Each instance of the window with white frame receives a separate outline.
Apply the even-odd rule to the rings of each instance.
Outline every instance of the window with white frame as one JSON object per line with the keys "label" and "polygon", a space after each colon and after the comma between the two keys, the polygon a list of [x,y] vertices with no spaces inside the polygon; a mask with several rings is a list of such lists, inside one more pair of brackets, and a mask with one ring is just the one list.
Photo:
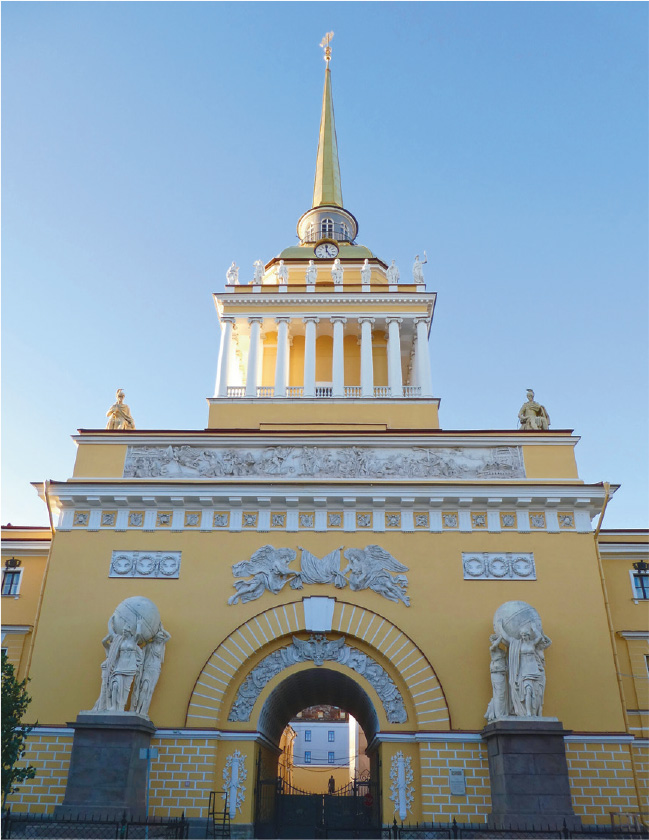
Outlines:
{"label": "window with white frame", "polygon": [[3,569],[2,576],[2,588],[1,592],[2,596],[18,596],[20,588],[22,573],[23,569],[13,570]]}
{"label": "window with white frame", "polygon": [[330,742],[334,742],[335,740],[335,731],[333,730],[329,730],[328,733],[328,741]]}
{"label": "window with white frame", "polygon": [[305,751],[304,758],[304,763],[307,764],[311,764],[311,751]]}
{"label": "window with white frame", "polygon": [[334,238],[334,223],[333,219],[329,218],[324,218],[321,222],[321,238]]}
{"label": "window with white frame", "polygon": [[308,730],[304,730],[304,738],[305,742],[310,742],[312,739],[311,730],[306,729]]}
{"label": "window with white frame", "polygon": [[649,573],[642,571],[633,571],[630,572],[633,591],[633,596],[634,600],[649,600]]}
{"label": "window with white frame", "polygon": [[328,755],[328,764],[334,764],[335,762],[335,753],[329,750]]}

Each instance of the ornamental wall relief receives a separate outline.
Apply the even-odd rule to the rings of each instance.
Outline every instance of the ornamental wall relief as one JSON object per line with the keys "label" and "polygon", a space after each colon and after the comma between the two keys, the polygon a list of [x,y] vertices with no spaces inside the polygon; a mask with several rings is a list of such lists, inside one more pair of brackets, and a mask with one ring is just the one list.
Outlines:
{"label": "ornamental wall relief", "polygon": [[391,762],[390,777],[391,782],[390,793],[390,798],[394,805],[394,812],[398,813],[399,817],[402,822],[407,818],[407,814],[411,809],[414,798],[414,785],[413,787],[414,776],[411,764],[411,757],[404,757],[403,751],[398,751],[392,758]]}
{"label": "ornamental wall relief", "polygon": [[311,661],[318,667],[329,661],[338,663],[349,668],[364,677],[374,688],[383,706],[387,719],[391,723],[405,723],[408,718],[403,698],[397,687],[388,674],[374,659],[357,649],[346,644],[344,636],[330,641],[321,634],[312,634],[308,640],[302,640],[293,636],[292,644],[273,652],[264,658],[248,675],[239,689],[228,717],[229,721],[249,721],[254,705],[263,689],[271,679],[294,664]]}
{"label": "ornamental wall relief", "polygon": [[234,582],[236,593],[228,599],[228,605],[255,600],[267,591],[277,595],[288,582],[292,589],[299,590],[310,584],[332,584],[337,588],[342,589],[349,585],[351,591],[371,590],[393,602],[403,602],[406,606],[410,606],[410,599],[406,592],[408,581],[404,573],[409,569],[379,545],[368,545],[364,549],[350,548],[342,553],[349,564],[341,570],[341,547],[320,558],[301,547],[300,570],[291,569],[290,564],[297,558],[297,552],[289,548],[276,548],[271,545],[265,545],[252,554],[250,559],[232,565],[233,576],[243,578]]}
{"label": "ornamental wall relief", "polygon": [[213,478],[269,476],[299,478],[403,478],[508,479],[525,478],[525,473],[521,447],[512,446],[475,448],[471,447],[451,447],[291,446],[247,447],[157,446],[134,445],[127,448],[123,478]]}

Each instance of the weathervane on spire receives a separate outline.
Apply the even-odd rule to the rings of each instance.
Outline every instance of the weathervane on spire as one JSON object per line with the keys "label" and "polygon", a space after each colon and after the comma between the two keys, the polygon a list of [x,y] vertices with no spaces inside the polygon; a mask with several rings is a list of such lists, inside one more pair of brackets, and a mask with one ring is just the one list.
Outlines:
{"label": "weathervane on spire", "polygon": [[333,31],[326,33],[320,44],[320,47],[324,48],[325,56],[324,56],[327,66],[331,58],[331,50],[330,43],[334,35]]}

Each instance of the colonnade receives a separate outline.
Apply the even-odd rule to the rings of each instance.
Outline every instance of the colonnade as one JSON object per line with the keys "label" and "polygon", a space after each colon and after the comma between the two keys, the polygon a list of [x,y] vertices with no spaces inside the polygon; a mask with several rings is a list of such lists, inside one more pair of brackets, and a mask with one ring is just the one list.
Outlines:
{"label": "colonnade", "polygon": [[[333,342],[331,398],[349,396],[344,380],[344,346],[345,324],[356,321],[360,328],[360,387],[355,395],[362,397],[375,397],[372,333],[376,318],[368,316],[353,317],[333,316],[327,319],[332,324]],[[428,317],[414,317],[415,335],[411,382],[416,381],[418,396],[432,397],[430,361],[428,351]],[[238,396],[253,397],[259,396],[261,364],[263,353],[262,316],[252,316],[245,319],[249,326],[249,345],[246,366],[246,384],[239,389]],[[401,361],[401,331],[402,317],[390,316],[385,319],[387,334],[388,389],[384,396],[400,397],[405,395]],[[274,386],[265,396],[284,397],[291,395],[288,382],[290,345],[289,324],[296,320],[285,315],[274,318],[277,329],[277,345]],[[319,322],[326,320],[316,316],[303,316],[305,342],[303,386],[299,395],[307,398],[316,396],[316,341]],[[221,319],[221,335],[215,397],[230,397],[228,377],[237,318],[224,315]]]}

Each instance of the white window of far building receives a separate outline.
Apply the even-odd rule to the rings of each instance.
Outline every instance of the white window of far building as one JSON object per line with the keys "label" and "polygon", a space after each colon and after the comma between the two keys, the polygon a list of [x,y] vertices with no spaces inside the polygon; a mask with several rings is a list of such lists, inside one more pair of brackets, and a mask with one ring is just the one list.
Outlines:
{"label": "white window of far building", "polygon": [[328,730],[328,741],[330,742],[334,742],[335,740],[335,731],[333,730]]}
{"label": "white window of far building", "polygon": [[311,764],[311,751],[305,751],[304,758],[304,763],[307,764]]}
{"label": "white window of far building", "polygon": [[311,735],[311,730],[305,730],[304,733],[304,738],[305,742],[309,742],[312,740]]}
{"label": "white window of far building", "polygon": [[334,764],[335,762],[335,753],[329,750],[328,755],[328,763],[330,764]]}

